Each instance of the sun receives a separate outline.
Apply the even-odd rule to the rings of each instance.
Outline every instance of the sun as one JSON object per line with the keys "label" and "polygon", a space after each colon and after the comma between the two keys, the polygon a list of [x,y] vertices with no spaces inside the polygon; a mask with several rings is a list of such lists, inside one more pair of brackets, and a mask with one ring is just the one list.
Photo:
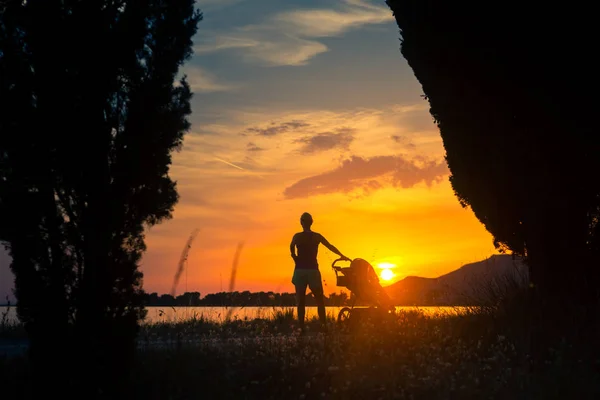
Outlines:
{"label": "sun", "polygon": [[380,274],[381,279],[385,280],[383,281],[388,281],[392,279],[394,277],[394,273],[389,269],[383,269]]}

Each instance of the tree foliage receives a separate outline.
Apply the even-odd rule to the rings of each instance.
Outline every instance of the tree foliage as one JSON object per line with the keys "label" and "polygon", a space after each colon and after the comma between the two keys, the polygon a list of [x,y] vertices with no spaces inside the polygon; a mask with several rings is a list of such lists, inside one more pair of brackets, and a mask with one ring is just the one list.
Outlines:
{"label": "tree foliage", "polygon": [[597,265],[599,258],[598,211],[600,204],[600,137],[594,120],[598,77],[592,18],[588,11],[568,5],[533,6],[514,1],[489,3],[449,2],[434,0],[387,0],[401,31],[401,51],[421,84],[430,105],[430,112],[439,127],[446,151],[452,186],[461,204],[469,208],[493,235],[496,248],[526,256],[530,266],[530,277],[543,304],[579,306],[597,303]]}
{"label": "tree foliage", "polygon": [[169,218],[178,199],[175,182],[168,176],[172,152],[178,149],[189,126],[191,90],[184,77],[177,81],[179,69],[192,52],[192,38],[202,17],[191,0],[69,0],[29,0],[7,2],[0,12],[0,238],[11,254],[19,316],[30,334],[32,360],[55,362],[69,347],[80,346],[70,355],[91,360],[87,365],[99,366],[97,385],[110,370],[122,372],[113,361],[130,353],[138,322],[143,317],[142,278],[138,265],[145,248],[144,229]]}

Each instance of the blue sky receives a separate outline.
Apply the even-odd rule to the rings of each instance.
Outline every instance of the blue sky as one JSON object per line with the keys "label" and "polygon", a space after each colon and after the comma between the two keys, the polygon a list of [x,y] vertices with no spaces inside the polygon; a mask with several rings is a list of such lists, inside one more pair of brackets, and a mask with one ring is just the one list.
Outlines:
{"label": "blue sky", "polygon": [[[181,151],[175,155],[171,174],[177,182],[181,198],[172,220],[150,230],[147,236],[148,250],[142,263],[147,290],[165,292],[170,288],[180,253],[189,233],[197,226],[201,230],[190,258],[190,286],[204,294],[220,289],[220,276],[226,276],[238,241],[246,242],[238,274],[239,290],[290,290],[289,239],[297,229],[297,216],[308,209],[315,214],[315,220],[337,246],[355,250],[350,256],[368,258],[373,262],[391,262],[398,266],[396,278],[408,275],[437,276],[463,264],[489,256],[493,251],[491,238],[469,210],[461,209],[448,183],[443,144],[422,97],[421,87],[400,51],[399,29],[384,1],[352,0],[320,1],[206,0],[196,3],[205,14],[194,40],[195,54],[183,68],[195,93],[192,103],[192,126]],[[10,279],[6,259],[0,256],[0,297],[7,293]]]}
{"label": "blue sky", "polygon": [[240,1],[227,3],[217,8],[209,7],[202,22],[195,43],[196,54],[185,69],[196,86],[195,108],[206,110],[209,115],[195,114],[194,121],[202,122],[201,116],[210,120],[215,109],[258,106],[278,109],[309,108],[337,110],[355,107],[378,107],[394,104],[412,104],[419,101],[420,87],[399,51],[400,43],[398,29],[389,11],[383,2],[351,1],[296,2]]}

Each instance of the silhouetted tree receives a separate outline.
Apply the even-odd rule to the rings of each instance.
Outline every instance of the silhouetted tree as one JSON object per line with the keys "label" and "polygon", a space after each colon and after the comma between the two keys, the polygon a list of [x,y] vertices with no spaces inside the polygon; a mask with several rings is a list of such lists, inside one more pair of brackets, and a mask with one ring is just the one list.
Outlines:
{"label": "silhouetted tree", "polygon": [[339,293],[331,293],[326,301],[327,305],[332,306],[343,306],[347,304],[348,302],[348,297],[347,293],[339,291],[341,292]]}
{"label": "silhouetted tree", "polygon": [[200,297],[200,293],[198,292],[186,292],[186,293],[176,297],[176,304],[179,306],[197,306],[199,305]]}
{"label": "silhouetted tree", "polygon": [[489,3],[449,2],[438,0],[386,0],[400,28],[402,39],[401,51],[421,84],[432,115],[440,130],[447,154],[446,158],[452,174],[450,180],[461,205],[470,206],[477,217],[493,235],[497,248],[525,256],[530,266],[530,277],[542,315],[541,325],[545,333],[565,334],[565,329],[594,328],[597,322],[599,241],[598,213],[600,202],[600,138],[595,120],[598,62],[592,48],[596,47],[593,16],[588,10],[568,4],[561,7],[530,5],[515,1]]}
{"label": "silhouetted tree", "polygon": [[154,292],[152,293],[145,293],[145,296],[146,306],[149,306],[160,305],[158,293]]}
{"label": "silhouetted tree", "polygon": [[141,277],[138,264],[144,249],[144,229],[170,217],[179,195],[168,174],[172,151],[179,148],[189,124],[191,90],[184,77],[175,84],[179,67],[191,54],[191,41],[201,17],[192,0],[111,1],[107,0],[30,0],[6,2],[0,12],[0,239],[11,253],[19,315],[30,337],[30,353],[39,378],[47,377],[46,383],[35,383],[46,395],[52,392],[52,383],[66,389],[73,378],[88,392],[80,398],[94,398],[101,389],[109,398],[118,380],[127,377],[127,359],[131,355],[139,319],[143,317]]}
{"label": "silhouetted tree", "polygon": [[168,306],[172,306],[176,305],[176,303],[175,299],[172,295],[168,294],[162,294],[159,299],[159,300],[160,305]]}

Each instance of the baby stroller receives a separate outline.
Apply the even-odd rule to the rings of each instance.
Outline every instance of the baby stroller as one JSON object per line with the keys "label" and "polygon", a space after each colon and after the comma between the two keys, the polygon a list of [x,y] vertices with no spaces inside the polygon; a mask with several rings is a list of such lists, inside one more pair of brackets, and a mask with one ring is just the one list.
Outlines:
{"label": "baby stroller", "polygon": [[[341,258],[334,261],[332,265],[336,275],[336,285],[339,287],[345,287],[350,290],[354,296],[350,307],[343,307],[338,314],[337,320],[340,324],[348,326],[355,325],[360,321],[371,320],[379,320],[390,315],[395,315],[395,308],[390,298],[380,284],[379,279],[374,269],[366,260],[359,258],[352,260],[349,267],[342,267],[336,266],[336,263],[343,260]],[[354,307],[357,301],[371,304],[371,306]]]}

